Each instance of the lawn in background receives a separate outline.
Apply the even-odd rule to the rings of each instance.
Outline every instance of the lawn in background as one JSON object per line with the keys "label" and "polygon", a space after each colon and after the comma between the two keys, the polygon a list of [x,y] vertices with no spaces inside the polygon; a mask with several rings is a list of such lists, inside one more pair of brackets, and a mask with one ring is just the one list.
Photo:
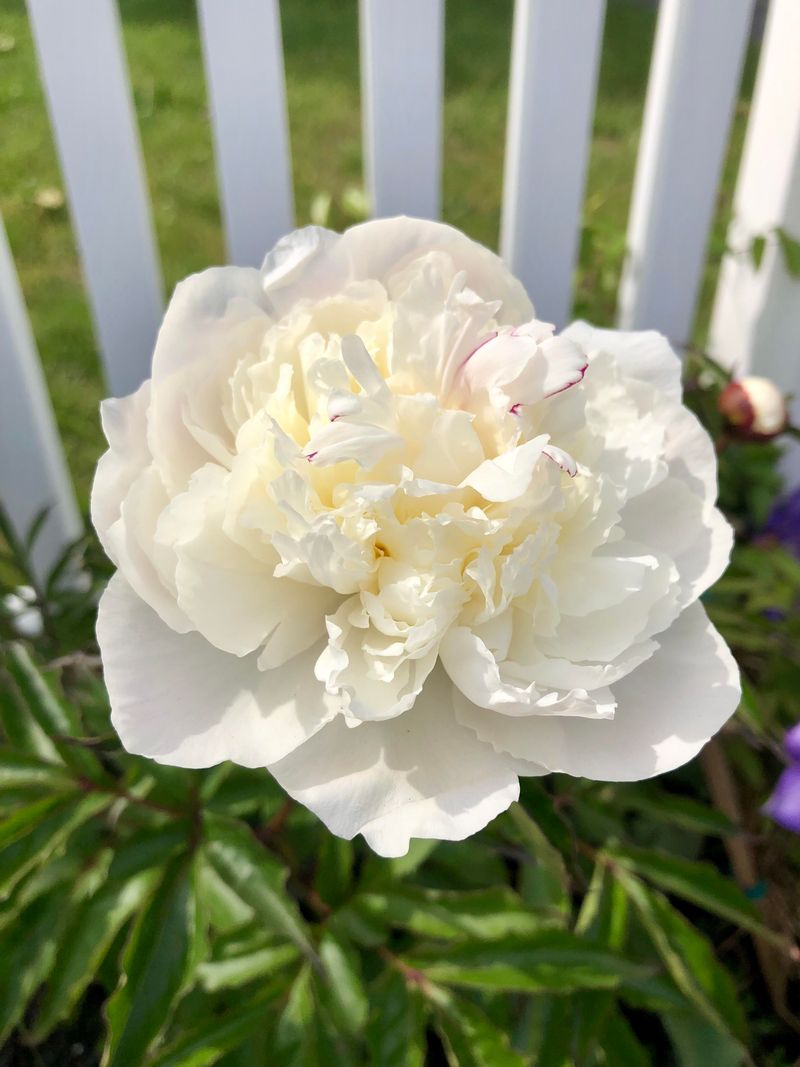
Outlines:
{"label": "lawn in background", "polygon": [[[103,447],[96,408],[105,391],[66,207],[53,206],[43,191],[62,188],[23,0],[4,0],[0,15],[0,202],[81,505],[85,506],[94,464]],[[193,0],[120,0],[124,38],[152,200],[166,295],[182,276],[225,259],[197,24]],[[322,191],[338,202],[347,188],[362,183],[357,18],[357,0],[282,0],[282,16],[297,222],[308,223],[313,199]],[[446,7],[445,133],[443,218],[496,248],[499,222],[512,9],[512,0],[457,0]],[[600,324],[612,323],[655,20],[653,8],[627,0],[609,0],[587,191],[575,312]],[[720,258],[755,66],[755,50],[750,51],[735,119],[701,298],[696,335],[702,341]]]}

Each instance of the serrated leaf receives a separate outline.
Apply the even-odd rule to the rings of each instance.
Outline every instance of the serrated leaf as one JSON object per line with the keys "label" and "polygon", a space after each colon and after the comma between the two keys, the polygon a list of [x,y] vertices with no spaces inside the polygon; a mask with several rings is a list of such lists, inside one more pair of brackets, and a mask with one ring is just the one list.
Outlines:
{"label": "serrated leaf", "polygon": [[148,1050],[164,1030],[189,976],[195,951],[196,932],[195,898],[192,884],[190,862],[184,855],[171,862],[149,903],[139,914],[122,956],[122,975],[120,983],[106,1005],[108,1032],[102,1062],[104,1067],[140,1067]]}
{"label": "serrated leaf", "polygon": [[366,1029],[366,1039],[374,1067],[422,1067],[425,1053],[423,1002],[418,991],[410,988],[403,977],[394,969],[386,970],[368,992],[370,1013]]}
{"label": "serrated leaf", "polygon": [[399,886],[391,892],[359,894],[349,906],[368,922],[407,929],[421,936],[446,939],[463,939],[494,940],[511,935],[524,936],[546,927],[548,922],[540,913],[525,905],[518,895],[506,887],[484,890],[448,891],[409,886]]}
{"label": "serrated leaf", "polygon": [[733,880],[719,873],[714,867],[704,862],[694,861],[648,849],[618,846],[606,849],[606,853],[614,863],[636,873],[667,891],[701,906],[706,910],[750,931],[774,939],[774,935],[765,928],[753,903],[746,897]]}
{"label": "serrated leaf", "polygon": [[488,991],[569,993],[582,989],[613,989],[629,978],[642,973],[642,968],[599,947],[584,942],[566,930],[546,930],[524,938],[509,938],[494,942],[452,944],[443,957],[441,951],[415,954],[405,958],[406,963],[422,972],[435,983]]}
{"label": "serrated leaf", "polygon": [[333,1020],[346,1034],[358,1035],[367,1020],[368,1006],[360,970],[360,963],[358,955],[328,931],[320,942],[319,953],[323,966],[326,997]]}
{"label": "serrated leaf", "polygon": [[745,1023],[732,980],[716,959],[713,950],[703,935],[675,910],[663,895],[648,887],[628,871],[617,868],[615,875],[628,896],[654,946],[679,990],[703,1017],[720,1032],[740,1039],[744,1033]]}
{"label": "serrated leaf", "polygon": [[54,970],[38,1010],[31,1034],[33,1041],[42,1041],[60,1021],[67,1018],[92,980],[116,936],[131,916],[142,904],[155,881],[155,872],[150,871],[139,874],[126,882],[118,883],[109,881],[92,896],[73,909],[56,957]]}
{"label": "serrated leaf", "polygon": [[207,833],[206,856],[222,879],[275,931],[284,935],[318,965],[317,957],[299,913],[286,892],[287,869],[262,847],[245,824],[215,816],[206,819]]}
{"label": "serrated leaf", "polygon": [[[188,1031],[169,1046],[155,1055],[147,1067],[207,1067],[220,1061],[227,1053],[243,1045],[252,1034],[266,1029],[269,1017],[268,1012],[270,1003],[276,999],[285,988],[284,983],[275,983],[262,989],[242,1004],[238,1003],[219,1015],[213,1015]],[[257,1062],[264,1063],[261,1057]]]}
{"label": "serrated leaf", "polygon": [[237,988],[257,979],[269,976],[293,963],[299,956],[298,949],[292,945],[278,945],[265,947],[242,955],[218,960],[205,961],[198,968],[198,978],[203,988],[212,993],[225,989]]}

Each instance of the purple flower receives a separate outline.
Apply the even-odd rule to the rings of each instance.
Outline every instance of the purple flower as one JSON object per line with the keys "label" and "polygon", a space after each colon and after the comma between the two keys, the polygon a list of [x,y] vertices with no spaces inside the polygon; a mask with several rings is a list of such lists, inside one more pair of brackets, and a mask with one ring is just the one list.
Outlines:
{"label": "purple flower", "polygon": [[765,535],[773,537],[787,548],[791,553],[800,559],[800,487],[781,500],[774,506],[764,530]]}
{"label": "purple flower", "polygon": [[785,735],[785,747],[790,760],[790,765],[781,775],[772,795],[765,806],[765,812],[782,826],[796,833],[800,833],[800,722]]}

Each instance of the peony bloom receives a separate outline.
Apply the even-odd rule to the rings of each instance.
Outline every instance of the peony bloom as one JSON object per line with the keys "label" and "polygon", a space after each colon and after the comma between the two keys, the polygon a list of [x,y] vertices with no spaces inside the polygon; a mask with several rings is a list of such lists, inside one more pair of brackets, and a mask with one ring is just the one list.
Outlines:
{"label": "peony bloom", "polygon": [[785,430],[788,420],[788,411],[784,395],[770,379],[756,376],[750,376],[729,382],[719,397],[718,407],[733,432],[744,439],[757,440],[768,440],[777,436]]}
{"label": "peony bloom", "polygon": [[716,471],[712,442],[681,402],[680,361],[656,333],[615,333],[577,323],[560,335],[536,319],[525,291],[495,255],[446,225],[403,218],[366,223],[339,235],[312,227],[279,241],[261,269],[210,269],[178,285],[157,340],[151,378],[133,396],[102,405],[109,448],[98,466],[92,501],[94,525],[118,570],[102,599],[97,629],[115,726],[127,750],[182,767],[206,767],[225,760],[268,769],[287,791],[343,837],[361,834],[382,855],[403,855],[411,837],[462,839],[482,827],[518,797],[518,776],[558,771],[602,780],[634,780],[664,772],[689,760],[735,710],[739,692],[736,666],[697,599],[727,565],[732,532],[715,507]]}

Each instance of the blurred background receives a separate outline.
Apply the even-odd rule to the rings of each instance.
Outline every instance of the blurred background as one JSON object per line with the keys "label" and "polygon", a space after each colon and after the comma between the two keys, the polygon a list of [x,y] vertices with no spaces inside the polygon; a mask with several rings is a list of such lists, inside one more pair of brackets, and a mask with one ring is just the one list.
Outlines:
{"label": "blurred background", "polygon": [[[103,448],[96,411],[104,390],[24,0],[1,0],[0,15],[0,205],[46,373],[58,423],[81,504],[85,504],[93,466]],[[167,294],[184,275],[225,259],[199,32],[193,0],[120,0],[122,27]],[[323,220],[337,230],[360,219],[365,211],[362,170],[357,0],[291,0],[280,5],[297,224]],[[612,325],[625,246],[625,235],[658,5],[642,0],[610,0],[605,23],[585,201],[574,316]],[[493,248],[498,242],[513,7],[512,0],[456,0],[446,8],[442,218]],[[704,344],[717,274],[721,260],[759,51],[761,20],[759,16],[747,55],[716,209],[694,338]]]}

